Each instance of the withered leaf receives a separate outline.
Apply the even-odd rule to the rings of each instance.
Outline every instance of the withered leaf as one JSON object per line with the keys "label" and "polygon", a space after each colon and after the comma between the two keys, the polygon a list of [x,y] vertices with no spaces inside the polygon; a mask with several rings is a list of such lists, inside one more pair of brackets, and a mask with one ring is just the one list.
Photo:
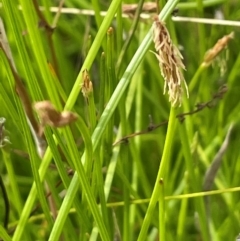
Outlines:
{"label": "withered leaf", "polygon": [[56,109],[50,101],[39,101],[41,102],[36,102],[34,105],[34,107],[39,116],[40,121],[43,126],[48,125],[52,127],[62,127],[67,125],[77,120],[78,116],[74,113],[69,111],[65,111],[61,112],[57,111]]}

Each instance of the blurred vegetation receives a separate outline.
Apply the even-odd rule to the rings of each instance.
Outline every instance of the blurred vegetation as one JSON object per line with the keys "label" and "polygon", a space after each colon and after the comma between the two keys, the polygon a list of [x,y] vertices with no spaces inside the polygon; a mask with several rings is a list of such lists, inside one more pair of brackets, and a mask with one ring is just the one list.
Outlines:
{"label": "blurred vegetation", "polygon": [[[164,83],[156,57],[149,50],[155,51],[153,44],[140,47],[139,65],[133,57],[144,39],[149,33],[156,10],[150,12],[133,10],[121,17],[122,7],[144,1],[84,1],[66,0],[59,15],[48,7],[59,7],[59,1],[0,0],[0,12],[18,74],[33,104],[43,100],[50,100],[58,111],[71,110],[79,116],[77,121],[61,128],[45,127],[44,134],[48,147],[44,156],[39,156],[25,116],[22,101],[17,93],[14,76],[3,50],[0,51],[0,117],[5,117],[4,132],[0,125],[0,173],[10,205],[8,210],[3,189],[0,193],[0,237],[5,240],[158,240],[161,210],[157,207],[151,217],[146,236],[138,236],[145,223],[144,219],[156,180],[168,130],[166,124],[156,127],[161,123],[168,120],[171,108],[167,93],[163,95]],[[163,198],[159,204],[164,210],[165,240],[195,240],[213,241],[234,240],[240,231],[239,208],[240,202],[240,172],[239,135],[240,104],[239,99],[240,84],[239,26],[175,21],[172,12],[176,8],[176,16],[216,19],[220,17],[226,20],[240,21],[239,1],[235,0],[207,0],[185,1],[167,0],[172,9],[169,14],[164,1],[160,1],[167,27],[174,42],[181,52],[186,69],[184,75],[189,88],[189,99],[184,92],[182,107],[175,109],[176,115],[188,113],[181,122],[177,117],[171,150],[164,178]],[[215,45],[218,40],[232,32],[236,35],[227,46],[208,67],[201,68],[205,53]],[[219,190],[219,194],[202,196],[205,177],[216,159],[220,160],[212,177],[209,190]],[[93,91],[84,95],[81,91],[84,81],[83,72],[87,68]],[[214,98],[224,84],[228,91]],[[196,197],[182,196],[174,199],[175,195],[196,193]],[[205,108],[193,114],[200,102]],[[86,13],[75,13],[78,9],[93,10]],[[33,2],[40,7],[42,15],[38,14]],[[138,16],[140,12],[147,14],[149,18]],[[34,110],[35,118],[40,122],[39,117]],[[6,225],[6,212],[9,217]],[[224,190],[235,187],[239,189]],[[58,218],[53,214],[59,212]],[[212,100],[211,105],[206,104]]]}

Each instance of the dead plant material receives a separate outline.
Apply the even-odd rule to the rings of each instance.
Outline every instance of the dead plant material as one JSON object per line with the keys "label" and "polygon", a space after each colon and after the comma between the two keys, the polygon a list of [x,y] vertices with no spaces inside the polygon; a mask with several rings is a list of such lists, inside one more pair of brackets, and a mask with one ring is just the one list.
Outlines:
{"label": "dead plant material", "polygon": [[6,35],[4,26],[2,21],[0,17],[0,49],[2,49],[4,53],[9,64],[9,66],[12,72],[15,82],[15,86],[16,92],[18,95],[21,101],[24,108],[25,113],[29,122],[30,122],[31,126],[35,133],[38,133],[39,129],[39,127],[33,113],[32,106],[30,98],[20,77],[17,72],[17,71],[8,42],[7,36]]}
{"label": "dead plant material", "polygon": [[215,44],[213,48],[209,49],[206,53],[204,57],[203,65],[208,66],[212,63],[222,50],[226,48],[230,40],[234,38],[234,32],[229,33],[231,34],[226,35],[222,38],[218,40],[216,44]]}
{"label": "dead plant material", "polygon": [[82,87],[82,91],[81,89],[83,95],[87,100],[88,98],[88,97],[93,91],[93,86],[91,81],[90,78],[89,74],[87,70],[84,70],[82,74],[83,76],[83,83],[81,87]]}
{"label": "dead plant material", "polygon": [[57,111],[50,101],[39,101],[41,102],[36,102],[34,105],[34,107],[39,116],[41,123],[43,127],[47,125],[53,127],[62,127],[68,125],[73,122],[77,120],[78,116],[74,113],[69,111],[65,111],[61,112]]}
{"label": "dead plant material", "polygon": [[[156,13],[157,7],[157,6],[156,2],[147,2],[145,3],[144,3],[142,8],[142,12],[152,12]],[[122,7],[122,9],[123,13],[128,14],[134,14],[136,11],[138,7],[138,4],[124,4]]]}
{"label": "dead plant material", "polygon": [[218,90],[218,92],[213,95],[212,99],[206,102],[202,103],[197,103],[196,105],[196,109],[192,111],[183,113],[176,116],[179,120],[179,121],[183,122],[185,120],[185,116],[190,115],[192,115],[201,111],[206,108],[211,108],[216,105],[218,101],[222,99],[224,95],[228,90],[228,89],[227,85],[223,84]]}
{"label": "dead plant material", "polygon": [[[201,111],[206,108],[211,108],[217,104],[219,100],[221,100],[226,92],[227,92],[227,87],[228,86],[224,85],[219,88],[218,92],[213,95],[212,99],[208,101],[203,103],[199,103],[196,105],[196,109],[192,111],[179,114],[175,117],[181,122],[183,122],[184,121],[186,116],[194,115],[195,114]],[[137,136],[147,134],[159,128],[168,124],[168,120],[166,120],[158,124],[153,124],[153,122],[151,118],[150,121],[149,125],[146,130],[144,130],[127,135],[118,140],[113,143],[113,146],[124,143],[128,143],[129,139]]]}
{"label": "dead plant material", "polygon": [[173,44],[168,31],[164,23],[160,21],[156,16],[153,25],[153,41],[155,45],[156,52],[155,54],[159,62],[159,66],[161,71],[161,75],[162,75],[165,81],[164,90],[164,95],[168,88],[169,100],[174,107],[181,106],[182,100],[182,82],[185,86],[186,92],[188,97],[188,88],[182,73],[182,69],[185,70],[185,67],[182,61],[183,57],[175,45]]}

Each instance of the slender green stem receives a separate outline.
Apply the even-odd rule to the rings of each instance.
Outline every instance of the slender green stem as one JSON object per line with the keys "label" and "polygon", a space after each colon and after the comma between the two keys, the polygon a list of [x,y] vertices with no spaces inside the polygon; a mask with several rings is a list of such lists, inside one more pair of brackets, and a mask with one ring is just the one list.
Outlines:
{"label": "slender green stem", "polygon": [[[181,205],[178,219],[177,236],[177,240],[182,241],[186,240],[185,239],[184,234],[185,229],[186,231],[186,219],[187,215],[188,201],[189,203],[188,199],[184,199],[182,200],[181,201]],[[185,183],[184,194],[187,194],[189,192],[188,177],[188,173],[186,172],[184,177]]]}
{"label": "slender green stem", "polygon": [[200,65],[199,67],[192,78],[189,85],[189,92],[191,93],[193,90],[197,85],[200,74],[204,71],[205,68],[204,65]]}
{"label": "slender green stem", "polygon": [[101,213],[104,221],[109,231],[109,220],[107,214],[106,199],[104,193],[104,182],[102,172],[102,164],[100,156],[100,147],[95,151],[95,155],[96,157],[94,161],[94,168],[93,173],[97,173],[92,177],[93,181],[93,185],[91,186],[95,187],[94,193],[97,193],[99,197],[100,201],[100,207]]}
{"label": "slender green stem", "polygon": [[99,116],[101,115],[104,109],[104,106],[107,101],[106,99],[105,92],[106,86],[105,88],[106,82],[106,67],[105,69],[106,61],[105,54],[104,51],[101,55],[100,70],[100,89],[99,93],[100,91],[99,98]]}
{"label": "slender green stem", "polygon": [[32,47],[39,69],[43,78],[42,78],[47,88],[48,93],[49,97],[56,106],[60,109],[61,105],[60,100],[54,81],[52,77],[47,63],[47,59],[46,54],[43,47],[42,40],[40,33],[38,28],[36,28],[37,20],[34,7],[32,3],[27,1],[21,0],[20,1],[22,7],[23,13],[23,14],[27,27],[29,36],[30,36]]}
{"label": "slender green stem", "polygon": [[123,39],[123,26],[122,9],[122,5],[120,5],[117,12],[117,27],[116,31],[117,41],[116,40],[117,44],[116,43],[117,50],[117,56],[119,56],[120,51],[121,51]]}
{"label": "slender green stem", "polygon": [[[128,241],[130,236],[130,197],[130,193],[127,185],[125,183],[123,193],[124,204],[124,208],[123,213],[124,211],[123,229],[123,241]],[[130,164],[128,156],[128,146],[122,146],[121,151],[121,158],[123,165],[123,169],[125,173],[125,175],[128,181],[130,178]]]}
{"label": "slender green stem", "polygon": [[[93,149],[97,146],[108,122],[116,108],[129,83],[131,79],[145,55],[152,41],[152,29],[150,29],[132,59],[125,71],[110,99],[99,121],[97,126],[92,135]],[[164,21],[174,8],[179,0],[174,0],[172,1],[168,1],[164,8],[162,10],[159,17]],[[72,104],[65,107],[71,107],[74,102],[72,102],[75,95],[75,85],[67,102]],[[79,89],[79,86],[76,87]]]}
{"label": "slender green stem", "polygon": [[99,1],[96,0],[92,0],[92,4],[95,14],[95,18],[98,28],[101,26],[102,18],[100,14],[100,10]]}
{"label": "slender green stem", "polygon": [[159,190],[160,188],[159,195],[160,193],[159,198],[159,240],[166,240],[166,236],[165,223],[165,204],[164,195],[165,197],[164,190],[164,183],[163,179],[160,179],[159,182]]}
{"label": "slender green stem", "polygon": [[5,241],[12,241],[11,237],[10,237],[6,231],[2,226],[1,224],[0,226],[0,238],[1,238]]}
{"label": "slender green stem", "polygon": [[10,204],[8,196],[5,185],[3,181],[2,176],[0,176],[0,187],[4,202],[5,211],[4,216],[4,227],[7,228],[8,226],[9,219],[10,213]]}
{"label": "slender green stem", "polygon": [[[116,79],[113,60],[114,53],[113,40],[114,33],[112,28],[109,28],[108,32],[107,30],[107,53],[106,57],[107,77],[107,83],[105,86],[107,94],[107,101],[108,101],[113,91],[116,84]],[[114,118],[114,114],[110,119],[108,125],[107,124],[106,135],[104,145],[106,150],[106,154],[109,158],[111,156],[112,148],[111,144],[113,141],[113,134]]]}
{"label": "slender green stem", "polygon": [[[106,241],[110,240],[106,227],[102,219],[91,188],[82,163],[81,160],[79,163],[79,154],[73,138],[69,128],[63,130],[65,137],[69,142],[68,148],[76,170],[75,174],[64,199],[56,220],[49,238],[50,241],[55,241],[59,240],[60,235],[65,221],[72,204],[74,198],[78,189],[80,183],[83,190],[84,195],[89,205],[89,207],[99,229],[99,232],[101,236],[102,240],[106,240]],[[88,159],[84,162],[91,162],[91,159]],[[84,156],[87,158],[92,158],[92,156]],[[77,178],[78,182],[75,182]],[[71,193],[71,195],[68,194]]]}
{"label": "slender green stem", "polygon": [[86,69],[90,69],[93,62],[98,52],[98,51],[101,46],[103,40],[113,18],[121,2],[121,0],[113,0],[108,10],[106,17],[104,18],[94,41],[83,64],[75,83],[65,106],[65,109],[71,109],[77,99],[80,90],[79,86],[81,85],[82,81],[82,71]]}
{"label": "slender green stem", "polygon": [[[70,161],[69,154],[58,131],[57,130],[53,132],[58,141],[54,141],[54,140],[51,133],[48,132],[50,131],[45,131],[45,134],[50,148],[52,153],[60,176],[66,189],[69,187],[70,183],[70,179],[67,174],[61,157],[60,156],[59,150],[57,149],[56,142],[59,142],[62,151],[67,159],[67,161]],[[76,214],[77,212],[79,221],[83,227],[84,228],[88,229],[91,227],[90,224],[90,220],[89,220],[77,199],[74,199],[74,205],[76,209]]]}
{"label": "slender green stem", "polygon": [[133,38],[133,37],[138,25],[140,16],[142,9],[142,5],[143,7],[144,0],[140,0],[138,3],[138,6],[136,12],[131,28],[129,32],[129,35],[122,48],[121,52],[119,54],[118,60],[116,64],[116,69],[117,77],[119,76],[122,65],[124,61],[123,62],[124,57]]}
{"label": "slender green stem", "polygon": [[[30,213],[37,195],[36,183],[34,182],[30,191],[24,207],[22,211],[21,216],[19,220],[19,222],[13,236],[13,240],[16,241],[22,240],[21,239],[22,234],[25,229],[26,224]],[[40,179],[43,180],[45,174],[50,163],[52,155],[50,151],[50,149],[47,149],[44,157],[42,161],[42,165],[40,167],[39,171]]]}
{"label": "slender green stem", "polygon": [[88,101],[87,106],[89,115],[89,119],[90,127],[89,127],[91,134],[92,132],[96,126],[96,109],[94,99],[94,94],[92,91],[88,96]]}
{"label": "slender green stem", "polygon": [[[198,27],[199,37],[199,41],[201,44],[199,46],[199,51],[200,55],[199,53],[200,61],[203,58],[204,54],[206,51],[206,41],[204,41],[205,39],[205,26],[203,24],[199,24]],[[197,1],[197,6],[198,16],[203,18],[204,17],[203,0],[197,0],[196,3]]]}
{"label": "slender green stem", "polygon": [[19,186],[18,188],[16,177],[12,163],[12,161],[10,155],[8,151],[2,150],[3,157],[4,161],[7,171],[10,183],[10,184],[12,191],[14,199],[14,204],[16,208],[19,215],[20,216],[22,209],[22,203],[21,196],[19,190]]}
{"label": "slender green stem", "polygon": [[160,193],[159,183],[160,179],[165,177],[166,175],[167,164],[168,164],[170,157],[170,153],[172,144],[174,140],[174,134],[176,122],[176,109],[172,106],[170,113],[170,114],[167,133],[162,156],[159,169],[154,187],[150,201],[144,220],[142,226],[138,239],[138,241],[142,241],[146,240],[146,237],[149,225],[150,225],[151,221],[157,201],[158,201]]}
{"label": "slender green stem", "polygon": [[[46,218],[50,225],[52,224],[52,220],[47,203],[45,197],[43,187],[39,176],[38,169],[40,160],[36,152],[36,148],[34,144],[33,143],[28,124],[27,123],[26,116],[24,111],[22,105],[17,97],[15,97],[15,101],[17,106],[20,122],[26,142],[29,144],[25,146],[27,146],[30,157],[30,161],[33,174],[36,184],[40,201],[44,212],[46,216]],[[13,84],[14,82],[11,70],[5,57],[1,59],[4,61],[5,67],[7,70],[8,77],[10,88],[11,86],[12,92],[14,89]]]}
{"label": "slender green stem", "polygon": [[[179,128],[182,145],[183,149],[184,159],[185,159],[188,172],[190,174],[189,177],[190,189],[194,191],[195,192],[199,190],[200,186],[198,182],[198,179],[195,173],[193,165],[193,160],[191,154],[189,139],[187,133],[186,129],[186,125],[184,122],[183,125]],[[208,233],[207,220],[202,197],[200,198],[195,200],[195,205],[199,215],[199,219],[202,233],[203,237],[203,240],[207,241],[209,238]]]}

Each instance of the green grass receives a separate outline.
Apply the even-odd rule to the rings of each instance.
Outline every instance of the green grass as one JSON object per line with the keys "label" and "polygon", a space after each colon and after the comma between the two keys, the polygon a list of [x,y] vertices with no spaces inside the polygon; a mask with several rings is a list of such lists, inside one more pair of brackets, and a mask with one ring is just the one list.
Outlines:
{"label": "green grass", "polygon": [[[0,48],[0,117],[6,118],[4,135],[9,137],[10,142],[3,146],[0,153],[0,173],[11,206],[8,210],[1,188],[0,195],[0,239],[5,240],[52,240],[98,240],[149,241],[161,239],[166,241],[197,240],[210,241],[234,240],[240,231],[239,216],[240,197],[239,192],[240,183],[239,126],[240,113],[239,94],[239,72],[240,64],[238,27],[171,21],[171,14],[175,7],[179,9],[178,16],[214,18],[215,10],[221,10],[225,19],[234,21],[240,18],[237,1],[231,0],[180,1],[176,0],[161,1],[160,19],[164,20],[174,43],[180,47],[186,69],[184,75],[189,88],[189,99],[184,95],[182,107],[171,108],[167,94],[163,95],[164,82],[156,58],[149,50],[155,51],[152,41],[152,18],[142,20],[139,16],[122,18],[121,0],[105,1],[65,1],[63,7],[69,10],[76,8],[94,10],[95,16],[67,13],[61,14],[52,33],[48,30],[55,20],[56,13],[47,10],[49,6],[58,6],[52,1],[38,1],[39,5],[44,7],[42,23],[31,1],[0,0],[0,15],[3,20],[16,68],[32,103],[42,100],[50,100],[59,111],[70,110],[78,114],[78,120],[63,128],[46,127],[44,133],[47,144],[45,156],[39,156],[25,115],[23,103],[16,92],[14,75],[4,52]],[[201,67],[204,55],[218,40],[234,30],[236,36],[213,64],[205,68]],[[209,191],[204,190],[204,177],[218,153],[222,159]],[[83,72],[87,68],[93,85],[93,91],[86,100],[81,91]],[[212,99],[224,83],[228,86],[227,92],[219,98]],[[196,104],[211,101],[211,105],[194,114]],[[234,125],[223,154],[219,153],[231,125]],[[225,61],[225,73],[221,75],[219,61]],[[181,123],[177,116],[189,112]],[[9,215],[8,224],[4,223],[6,211]],[[158,124],[167,120],[170,122],[157,128]],[[107,11],[106,16],[101,16],[100,11]],[[22,5],[22,10],[17,9],[18,4]]]}

